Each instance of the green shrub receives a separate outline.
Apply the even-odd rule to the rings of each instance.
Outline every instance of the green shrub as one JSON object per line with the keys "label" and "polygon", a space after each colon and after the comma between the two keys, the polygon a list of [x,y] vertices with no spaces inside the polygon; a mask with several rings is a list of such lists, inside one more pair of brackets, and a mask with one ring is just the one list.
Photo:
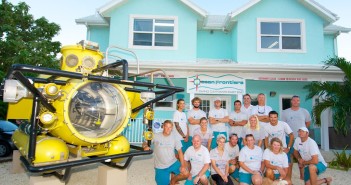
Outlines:
{"label": "green shrub", "polygon": [[346,153],[346,151],[347,145],[340,153],[335,151],[333,151],[335,155],[335,158],[329,163],[329,167],[332,168],[342,170],[348,171],[351,167],[351,152],[348,156]]}

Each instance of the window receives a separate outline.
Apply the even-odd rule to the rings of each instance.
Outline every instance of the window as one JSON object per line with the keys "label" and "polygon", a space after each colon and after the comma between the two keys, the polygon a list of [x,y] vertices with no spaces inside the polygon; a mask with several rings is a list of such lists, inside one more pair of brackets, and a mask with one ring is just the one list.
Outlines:
{"label": "window", "polygon": [[221,103],[221,107],[225,109],[230,113],[231,109],[231,105],[230,104],[231,100],[230,96],[216,95],[195,95],[200,98],[201,98],[202,102],[201,101],[200,109],[204,111],[205,112],[207,117],[208,117],[209,110],[214,108],[214,101],[215,97],[220,97],[222,99]]}
{"label": "window", "polygon": [[304,52],[305,45],[304,38],[304,22],[301,20],[284,20],[262,19],[258,19],[258,51],[279,52]]}
{"label": "window", "polygon": [[138,48],[153,49],[151,48],[160,49],[172,49],[176,48],[177,30],[177,21],[176,17],[155,17],[157,18],[152,17],[132,16],[131,21],[132,30],[130,34],[130,47],[134,48]]}

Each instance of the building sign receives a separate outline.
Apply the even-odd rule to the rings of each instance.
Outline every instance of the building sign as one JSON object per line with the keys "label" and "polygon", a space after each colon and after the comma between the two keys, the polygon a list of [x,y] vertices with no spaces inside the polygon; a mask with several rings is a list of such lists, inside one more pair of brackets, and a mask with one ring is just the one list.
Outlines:
{"label": "building sign", "polygon": [[274,81],[308,81],[308,78],[302,77],[258,77],[258,80]]}
{"label": "building sign", "polygon": [[243,94],[245,91],[245,79],[242,78],[231,74],[227,74],[216,76],[217,75],[198,74],[191,76],[187,77],[187,93],[209,94]]}

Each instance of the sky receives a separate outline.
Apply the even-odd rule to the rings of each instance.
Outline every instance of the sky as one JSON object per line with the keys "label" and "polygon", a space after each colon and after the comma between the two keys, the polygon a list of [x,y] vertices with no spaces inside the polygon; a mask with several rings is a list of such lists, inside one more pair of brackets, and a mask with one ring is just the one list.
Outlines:
{"label": "sky", "polygon": [[[95,14],[97,9],[111,1],[112,0],[47,0],[43,1],[33,0],[7,0],[14,4],[25,1],[30,7],[30,12],[35,18],[39,18],[43,16],[51,22],[55,22],[56,24],[60,25],[61,29],[59,35],[54,38],[55,41],[59,41],[64,45],[74,44],[86,38],[86,27],[83,25],[77,25],[74,20],[76,19]],[[196,4],[211,14],[218,15],[224,15],[242,6],[250,0],[191,0]],[[351,5],[351,1],[343,0],[314,0],[339,16],[339,20],[334,23],[336,25],[351,28],[351,13],[350,9]],[[337,39],[338,47],[339,57],[344,57],[349,61],[351,61],[351,33],[346,34],[342,33]]]}

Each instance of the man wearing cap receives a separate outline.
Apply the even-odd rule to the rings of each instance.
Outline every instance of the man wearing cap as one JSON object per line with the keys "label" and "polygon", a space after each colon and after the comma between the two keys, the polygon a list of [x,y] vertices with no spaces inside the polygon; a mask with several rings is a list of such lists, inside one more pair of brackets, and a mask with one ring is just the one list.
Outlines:
{"label": "man wearing cap", "polygon": [[317,144],[314,140],[309,137],[309,132],[307,128],[305,127],[301,127],[298,131],[298,136],[295,141],[294,146],[294,156],[298,161],[299,168],[300,167],[304,167],[304,177],[305,185],[314,185],[321,184],[325,183],[329,185],[333,179],[330,177],[320,179],[318,179],[318,175],[322,173],[326,170],[327,166],[327,164],[324,159],[320,152]]}
{"label": "man wearing cap", "polygon": [[[299,136],[298,135],[298,129],[302,127],[309,127],[311,122],[311,117],[309,113],[306,109],[300,107],[300,100],[299,96],[294,95],[291,100],[291,108],[290,108],[283,110],[282,115],[282,121],[286,122],[291,128],[295,137]],[[303,168],[301,169],[300,167],[300,179],[303,179]]]}
{"label": "man wearing cap", "polygon": [[188,115],[189,129],[189,134],[191,138],[194,134],[194,131],[199,128],[200,128],[200,119],[204,117],[206,117],[206,113],[202,110],[200,108],[201,103],[201,99],[198,97],[194,97],[196,98],[193,98],[191,102],[192,102],[193,107],[192,109],[188,111]]}
{"label": "man wearing cap", "polygon": [[[229,120],[229,118],[228,113],[226,109],[221,108],[221,99],[220,97],[216,97],[214,101],[214,109],[211,109],[209,112],[209,120],[213,133],[213,137],[216,138],[219,134],[223,134],[227,139],[228,134],[227,133],[227,128],[225,122],[226,124]],[[215,148],[216,146],[216,142],[212,142],[211,145],[211,149]]]}

